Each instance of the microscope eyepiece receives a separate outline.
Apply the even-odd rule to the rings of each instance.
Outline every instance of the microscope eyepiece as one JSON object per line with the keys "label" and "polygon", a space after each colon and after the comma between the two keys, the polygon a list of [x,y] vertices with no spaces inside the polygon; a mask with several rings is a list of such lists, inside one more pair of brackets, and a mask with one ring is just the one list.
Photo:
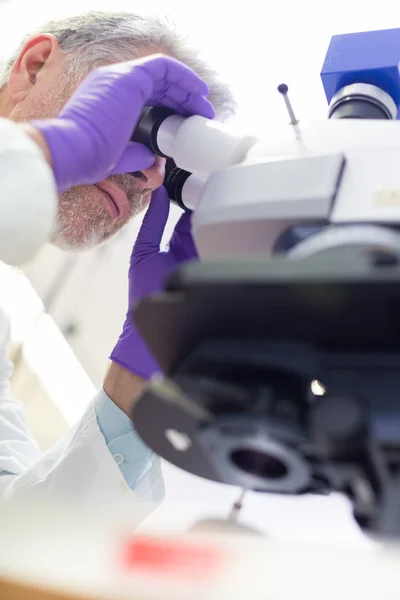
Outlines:
{"label": "microscope eyepiece", "polygon": [[190,172],[178,167],[172,157],[166,154],[160,149],[159,140],[173,136],[173,131],[169,131],[168,124],[166,124],[167,132],[160,132],[161,126],[171,117],[177,118],[177,113],[173,110],[167,107],[161,106],[145,107],[142,113],[131,139],[144,145],[148,148],[156,155],[167,159],[166,162],[164,183],[171,201],[177,204],[185,211],[192,210],[196,207],[201,195],[205,182],[203,179],[194,175]]}
{"label": "microscope eyepiece", "polygon": [[159,149],[157,138],[159,129],[163,122],[169,117],[176,114],[176,112],[168,107],[160,106],[154,107],[145,107],[142,112],[141,116],[133,133],[132,137],[132,141],[140,143],[144,145],[157,155],[165,158],[169,158]]}
{"label": "microscope eyepiece", "polygon": [[183,200],[183,188],[186,182],[192,175],[191,173],[177,167],[173,159],[168,158],[166,162],[165,171],[164,186],[166,187],[170,200],[176,203],[184,210],[188,210],[188,209]]}
{"label": "microscope eyepiece", "polygon": [[188,210],[194,210],[197,206],[202,197],[204,188],[211,174],[223,170],[244,160],[250,149],[259,141],[256,137],[233,130],[229,131],[222,124],[198,115],[194,115],[186,117],[169,108],[161,106],[144,108],[130,140],[143,144],[151,150],[154,154],[171,160],[167,166],[165,184],[170,194],[170,199]]}

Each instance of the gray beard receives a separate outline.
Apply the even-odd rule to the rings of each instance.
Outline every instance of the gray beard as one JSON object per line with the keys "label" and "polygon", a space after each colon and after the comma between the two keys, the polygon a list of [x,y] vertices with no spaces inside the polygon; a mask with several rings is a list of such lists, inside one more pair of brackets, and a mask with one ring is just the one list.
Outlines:
{"label": "gray beard", "polygon": [[[50,242],[62,250],[70,252],[77,252],[95,247],[113,238],[132,218],[140,213],[142,209],[142,195],[136,186],[132,176],[121,174],[109,178],[125,191],[131,206],[130,212],[124,223],[120,223],[117,227],[110,222],[110,218],[103,205],[94,206],[93,202],[85,203],[85,188],[74,188],[63,193],[60,197],[55,229]],[[90,207],[87,213],[86,206]],[[79,201],[76,200],[79,193]]]}

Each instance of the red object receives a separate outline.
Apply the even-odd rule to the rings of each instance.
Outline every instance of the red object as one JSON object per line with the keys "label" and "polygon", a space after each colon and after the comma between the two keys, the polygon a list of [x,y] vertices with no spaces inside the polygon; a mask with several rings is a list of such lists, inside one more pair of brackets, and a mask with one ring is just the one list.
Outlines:
{"label": "red object", "polygon": [[209,578],[219,570],[224,562],[222,552],[215,548],[191,543],[167,540],[154,539],[143,537],[136,537],[125,545],[123,552],[123,567],[130,571],[146,571],[152,574],[169,575],[181,577]]}

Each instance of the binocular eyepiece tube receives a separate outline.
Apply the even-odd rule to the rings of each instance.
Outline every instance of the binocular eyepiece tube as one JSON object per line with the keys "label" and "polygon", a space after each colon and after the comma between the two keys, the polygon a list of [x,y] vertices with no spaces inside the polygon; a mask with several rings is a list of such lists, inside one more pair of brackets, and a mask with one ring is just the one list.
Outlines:
{"label": "binocular eyepiece tube", "polygon": [[167,158],[167,171],[164,183],[172,200],[188,211],[196,208],[203,194],[204,187],[210,175],[242,162],[246,157],[249,151],[259,140],[253,136],[229,129],[222,123],[196,115],[187,118],[166,107],[157,106],[144,108],[132,137],[132,141],[142,143],[156,155]]}
{"label": "binocular eyepiece tube", "polygon": [[[183,210],[187,211],[195,209],[201,196],[202,191],[205,184],[205,180],[177,166],[173,158],[164,152],[173,141],[169,135],[170,129],[172,134],[174,130],[166,121],[170,119],[174,122],[180,123],[184,118],[176,114],[172,109],[162,106],[156,107],[148,107],[143,109],[142,113],[131,139],[144,145],[148,148],[155,154],[166,159],[164,185],[167,190],[170,200],[180,206]],[[159,148],[163,145],[163,149]]]}

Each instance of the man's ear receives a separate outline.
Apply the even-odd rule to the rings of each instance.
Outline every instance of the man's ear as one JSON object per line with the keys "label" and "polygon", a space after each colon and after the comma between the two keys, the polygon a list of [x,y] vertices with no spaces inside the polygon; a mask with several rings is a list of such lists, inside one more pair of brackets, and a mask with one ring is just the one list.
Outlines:
{"label": "man's ear", "polygon": [[36,82],[40,72],[53,63],[55,58],[60,54],[59,44],[54,36],[50,34],[41,34],[32,38],[25,43],[11,69],[8,81],[8,88],[9,96],[17,103],[22,101],[27,95]]}

